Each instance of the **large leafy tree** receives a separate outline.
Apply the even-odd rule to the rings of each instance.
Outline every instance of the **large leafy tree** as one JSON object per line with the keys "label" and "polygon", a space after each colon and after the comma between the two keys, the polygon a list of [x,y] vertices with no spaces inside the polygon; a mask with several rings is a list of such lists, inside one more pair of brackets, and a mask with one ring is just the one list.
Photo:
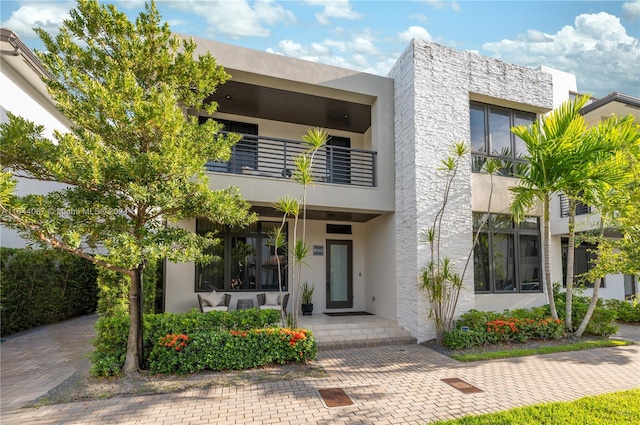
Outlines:
{"label": "large leafy tree", "polygon": [[[36,52],[46,69],[54,77],[45,80],[49,93],[61,111],[74,124],[70,133],[55,132],[52,139],[44,138],[44,127],[8,113],[9,120],[0,127],[2,164],[0,179],[1,222],[35,243],[67,251],[130,277],[130,327],[124,373],[137,372],[141,362],[139,292],[139,267],[148,258],[164,257],[171,261],[206,261],[205,249],[215,243],[214,239],[202,237],[170,224],[182,219],[201,217],[229,225],[243,225],[254,219],[236,188],[211,192],[203,166],[209,159],[227,161],[235,138],[219,135],[220,126],[210,119],[203,125],[186,115],[186,110],[202,110],[211,115],[218,106],[206,100],[229,76],[210,54],[194,57],[195,42],[173,36],[152,1],[133,23],[112,5],[101,5],[95,0],[80,0],[55,37],[36,29],[48,52]],[[15,183],[14,176],[65,183],[66,187],[43,195],[14,195]]]}
{"label": "large leafy tree", "polygon": [[[578,202],[597,206],[603,216],[611,215],[614,209],[606,205],[622,193],[622,189],[632,181],[632,174],[628,165],[637,140],[637,132],[631,116],[622,119],[613,117],[589,129],[580,111],[589,97],[579,97],[562,105],[530,126],[513,127],[512,131],[526,142],[528,150],[526,158],[529,162],[524,174],[520,176],[519,186],[513,188],[514,196],[511,205],[511,211],[517,220],[522,219],[527,210],[538,200],[542,201],[544,221],[544,238],[545,278],[552,316],[557,319],[550,273],[550,262],[549,243],[550,239],[549,212],[551,195],[561,191],[569,199],[569,230],[566,281],[566,298],[565,327],[570,333],[573,329],[572,316],[572,304],[574,273],[575,231],[575,209]],[[597,285],[594,291],[594,300],[597,300]],[[589,322],[590,313],[585,319],[584,326]]]}

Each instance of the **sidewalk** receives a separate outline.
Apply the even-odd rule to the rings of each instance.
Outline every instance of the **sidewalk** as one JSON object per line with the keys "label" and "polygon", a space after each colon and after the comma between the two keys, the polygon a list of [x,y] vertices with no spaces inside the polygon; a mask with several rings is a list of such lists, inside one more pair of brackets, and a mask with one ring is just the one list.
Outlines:
{"label": "sidewalk", "polygon": [[89,341],[95,334],[94,327],[98,315],[91,316],[83,316],[55,324],[35,328],[6,338],[0,345],[0,408],[3,414],[9,408],[21,405],[43,395],[77,373],[87,374],[91,365],[87,355],[92,349]]}
{"label": "sidewalk", "polygon": [[[81,369],[88,367],[87,363],[52,358],[53,352],[46,349],[55,341],[63,350],[70,336],[77,341],[94,318],[80,318],[62,325],[56,330],[40,330],[17,337],[2,344],[2,424],[174,424],[179,423],[202,424],[331,424],[335,423],[368,424],[425,423],[472,414],[493,412],[541,402],[571,400],[586,396],[630,389],[640,387],[640,345],[471,363],[460,363],[419,345],[375,347],[321,352],[317,361],[330,373],[328,378],[273,382],[243,386],[220,387],[175,393],[81,402],[30,409],[15,409],[17,399],[5,410],[5,402],[5,385],[38,387],[30,384],[33,379],[39,381],[42,394],[57,384],[46,385],[45,370],[63,369],[50,378],[61,382],[76,363]],[[322,388],[342,388],[356,404],[346,407],[326,408],[317,391]],[[481,389],[483,393],[465,394],[442,382],[443,378],[459,378]],[[23,367],[20,373],[7,374],[6,368],[10,349],[11,355],[25,359],[37,368]],[[640,327],[624,327],[624,336],[640,341]],[[19,343],[30,351],[21,353],[15,349]],[[47,360],[58,361],[60,366],[45,366]],[[73,355],[77,360],[81,347],[76,345]],[[38,391],[33,389],[20,397],[35,395]],[[16,341],[28,337],[32,342]],[[62,340],[53,334],[65,336]]]}

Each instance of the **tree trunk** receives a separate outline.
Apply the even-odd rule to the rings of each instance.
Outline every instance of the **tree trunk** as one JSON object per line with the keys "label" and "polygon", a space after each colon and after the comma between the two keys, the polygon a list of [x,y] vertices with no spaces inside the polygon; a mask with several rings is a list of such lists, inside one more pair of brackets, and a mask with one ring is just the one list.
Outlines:
{"label": "tree trunk", "polygon": [[[576,331],[574,335],[575,338],[580,338],[585,330],[596,307],[602,278],[597,278],[594,285],[592,296],[590,303],[584,318],[583,318],[582,322]],[[604,234],[604,219],[601,218],[600,225],[600,238],[602,238]],[[599,250],[601,249],[601,245],[599,245]]]}
{"label": "tree trunk", "polygon": [[122,372],[126,375],[134,374],[140,371],[142,363],[142,339],[141,324],[142,320],[141,301],[142,294],[140,276],[138,269],[134,269],[129,271],[131,280],[129,298],[129,314],[130,322],[127,345],[126,357]]}
{"label": "tree trunk", "polygon": [[570,198],[569,201],[569,218],[568,227],[569,233],[567,251],[566,278],[565,284],[566,286],[566,290],[565,329],[567,333],[573,333],[572,316],[572,300],[573,292],[574,270],[575,244],[575,217],[576,203],[574,199]]}
{"label": "tree trunk", "polygon": [[550,239],[551,235],[549,219],[550,219],[550,196],[547,194],[543,200],[544,232],[544,243],[545,277],[545,281],[549,302],[551,315],[554,320],[558,319],[553,290],[553,284],[551,280],[550,251]]}
{"label": "tree trunk", "polygon": [[597,304],[599,290],[601,283],[602,279],[598,277],[594,285],[592,297],[589,306],[581,324],[574,334],[574,338],[580,338],[585,330],[589,322]]}

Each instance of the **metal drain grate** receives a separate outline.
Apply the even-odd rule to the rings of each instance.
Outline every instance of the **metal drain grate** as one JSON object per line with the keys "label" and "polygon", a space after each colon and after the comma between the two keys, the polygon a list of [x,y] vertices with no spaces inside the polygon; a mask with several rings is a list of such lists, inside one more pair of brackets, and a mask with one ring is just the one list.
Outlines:
{"label": "metal drain grate", "polygon": [[440,380],[456,389],[465,394],[480,393],[484,392],[484,391],[458,378],[449,378]]}
{"label": "metal drain grate", "polygon": [[338,388],[331,388],[327,389],[322,389],[318,390],[321,396],[327,407],[339,407],[344,406],[353,405],[354,403],[349,397],[342,389]]}

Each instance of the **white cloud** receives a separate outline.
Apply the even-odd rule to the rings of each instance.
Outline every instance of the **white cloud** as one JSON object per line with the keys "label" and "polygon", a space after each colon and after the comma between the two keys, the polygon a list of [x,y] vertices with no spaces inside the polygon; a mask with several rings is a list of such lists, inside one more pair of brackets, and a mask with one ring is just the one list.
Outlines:
{"label": "white cloud", "polygon": [[633,20],[634,19],[638,19],[640,16],[640,0],[635,0],[637,1],[630,1],[626,2],[622,5],[622,9],[624,13],[625,17],[626,17]]}
{"label": "white cloud", "polygon": [[375,41],[367,32],[353,36],[350,40],[341,40],[329,38],[306,45],[288,39],[280,41],[275,49],[267,49],[268,52],[330,65],[381,75],[386,75],[398,56],[391,57],[387,54],[382,53]]}
{"label": "white cloud", "polygon": [[420,22],[426,23],[427,21],[428,23],[428,18],[427,16],[423,14],[418,13],[416,14],[412,14],[410,15],[410,19],[414,19]]}
{"label": "white cloud", "polygon": [[240,1],[214,1],[187,0],[167,3],[170,7],[175,8],[203,17],[210,26],[208,32],[210,36],[224,35],[234,38],[249,36],[257,36],[266,37],[270,35],[270,30],[263,25],[274,25],[278,23],[288,24],[296,21],[294,14],[279,4],[275,4],[270,0],[262,0],[254,2],[253,7],[244,0]]}
{"label": "white cloud", "polygon": [[483,44],[483,50],[493,52],[493,56],[511,62],[527,66],[545,65],[576,74],[579,91],[590,92],[600,96],[612,91],[621,91],[636,96],[640,95],[640,77],[637,71],[640,67],[640,48],[638,39],[627,34],[625,28],[620,24],[620,19],[604,12],[595,14],[583,14],[576,17],[573,26],[565,26],[555,34],[547,34],[534,30],[529,30],[524,34],[519,35],[516,40],[506,40]]}
{"label": "white cloud", "polygon": [[51,34],[57,34],[61,25],[63,20],[69,18],[69,11],[75,4],[67,2],[44,2],[23,2],[19,8],[12,12],[9,18],[1,23],[1,27],[12,29],[21,39],[35,39],[39,37],[31,30],[35,27],[41,28]]}
{"label": "white cloud", "polygon": [[441,10],[447,7],[451,7],[451,9],[455,11],[459,11],[460,10],[460,6],[459,5],[456,1],[444,0],[423,0],[423,2],[438,10]]}
{"label": "white cloud", "polygon": [[418,39],[428,41],[432,41],[432,37],[425,28],[418,26],[411,26],[405,31],[398,34],[399,40],[404,43],[408,43],[414,39]]}
{"label": "white cloud", "polygon": [[315,15],[319,23],[323,25],[329,25],[331,17],[332,18],[355,20],[362,19],[362,15],[352,9],[351,5],[348,0],[307,0],[306,3],[315,6],[323,6],[323,10]]}

